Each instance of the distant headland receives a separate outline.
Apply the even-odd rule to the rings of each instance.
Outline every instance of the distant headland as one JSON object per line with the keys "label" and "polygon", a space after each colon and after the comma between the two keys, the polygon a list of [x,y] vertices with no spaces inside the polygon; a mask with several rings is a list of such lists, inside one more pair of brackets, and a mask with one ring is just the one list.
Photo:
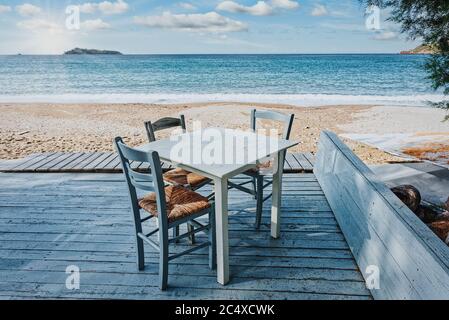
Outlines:
{"label": "distant headland", "polygon": [[103,50],[91,49],[73,48],[75,49],[70,50],[65,52],[64,55],[80,55],[84,54],[91,55],[122,55],[122,53],[118,51]]}
{"label": "distant headland", "polygon": [[435,46],[423,44],[411,50],[401,51],[400,54],[404,54],[405,55],[410,54],[408,55],[417,54],[434,54],[438,53],[438,49],[435,48]]}

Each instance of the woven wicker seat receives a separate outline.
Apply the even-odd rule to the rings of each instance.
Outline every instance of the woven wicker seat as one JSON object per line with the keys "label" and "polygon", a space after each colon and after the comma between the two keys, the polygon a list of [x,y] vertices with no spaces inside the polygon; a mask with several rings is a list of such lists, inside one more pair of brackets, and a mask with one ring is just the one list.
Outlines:
{"label": "woven wicker seat", "polygon": [[[195,192],[189,190],[181,186],[165,186],[165,192],[167,211],[168,221],[172,222],[200,212],[210,207],[208,199]],[[154,216],[158,216],[156,197],[156,193],[150,193],[150,194],[139,200],[139,206]]]}
{"label": "woven wicker seat", "polygon": [[255,168],[252,168],[246,171],[245,173],[252,174],[265,173],[272,172],[273,170],[273,163],[271,160],[266,162],[258,164]]}
{"label": "woven wicker seat", "polygon": [[164,180],[170,183],[177,185],[181,185],[185,186],[188,185],[194,188],[202,185],[209,181],[209,179],[200,175],[184,170],[180,168],[176,168],[167,172],[163,176]]}

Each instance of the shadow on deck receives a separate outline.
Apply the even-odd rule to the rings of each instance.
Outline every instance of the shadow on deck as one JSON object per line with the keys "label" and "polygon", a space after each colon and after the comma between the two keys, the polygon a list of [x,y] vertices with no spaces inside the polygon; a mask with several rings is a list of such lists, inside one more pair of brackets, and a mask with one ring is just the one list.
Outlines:
{"label": "shadow on deck", "polygon": [[[136,270],[132,217],[128,209],[128,199],[122,176],[117,174],[22,174],[2,173],[0,182],[0,299],[35,298],[130,299],[371,299],[355,261],[314,174],[287,174],[284,180],[281,240],[270,239],[270,228],[269,206],[265,208],[261,231],[254,231],[255,200],[235,190],[230,191],[230,259],[231,283],[223,287],[216,282],[216,273],[208,269],[207,249],[175,260],[170,265],[168,290],[162,293],[158,288],[158,275],[157,254],[146,246],[146,269],[142,273]],[[66,268],[69,264],[78,266],[81,272],[80,289],[73,291],[66,289]],[[189,244],[183,242],[176,246],[181,249]]]}

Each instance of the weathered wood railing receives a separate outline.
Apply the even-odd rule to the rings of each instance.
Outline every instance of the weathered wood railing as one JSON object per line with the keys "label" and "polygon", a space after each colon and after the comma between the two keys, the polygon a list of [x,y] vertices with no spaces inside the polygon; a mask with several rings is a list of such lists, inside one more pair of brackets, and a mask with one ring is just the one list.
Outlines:
{"label": "weathered wood railing", "polygon": [[327,198],[362,273],[366,279],[373,280],[374,274],[367,274],[367,270],[376,270],[368,267],[375,266],[379,271],[379,289],[371,289],[373,297],[377,299],[449,299],[449,248],[431,232],[429,228],[395,196],[349,148],[332,132],[322,132],[314,172]]}

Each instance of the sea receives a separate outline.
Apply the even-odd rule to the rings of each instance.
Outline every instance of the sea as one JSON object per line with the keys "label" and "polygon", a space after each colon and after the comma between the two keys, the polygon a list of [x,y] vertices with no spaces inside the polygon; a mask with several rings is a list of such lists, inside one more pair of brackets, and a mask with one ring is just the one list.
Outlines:
{"label": "sea", "polygon": [[443,99],[442,93],[434,91],[423,67],[427,57],[422,55],[375,54],[287,54],[283,55],[54,55],[50,56],[20,55],[0,56],[0,103],[25,102],[70,103],[181,103],[226,101],[280,103],[305,106],[351,104],[364,104],[414,106],[424,106]]}

